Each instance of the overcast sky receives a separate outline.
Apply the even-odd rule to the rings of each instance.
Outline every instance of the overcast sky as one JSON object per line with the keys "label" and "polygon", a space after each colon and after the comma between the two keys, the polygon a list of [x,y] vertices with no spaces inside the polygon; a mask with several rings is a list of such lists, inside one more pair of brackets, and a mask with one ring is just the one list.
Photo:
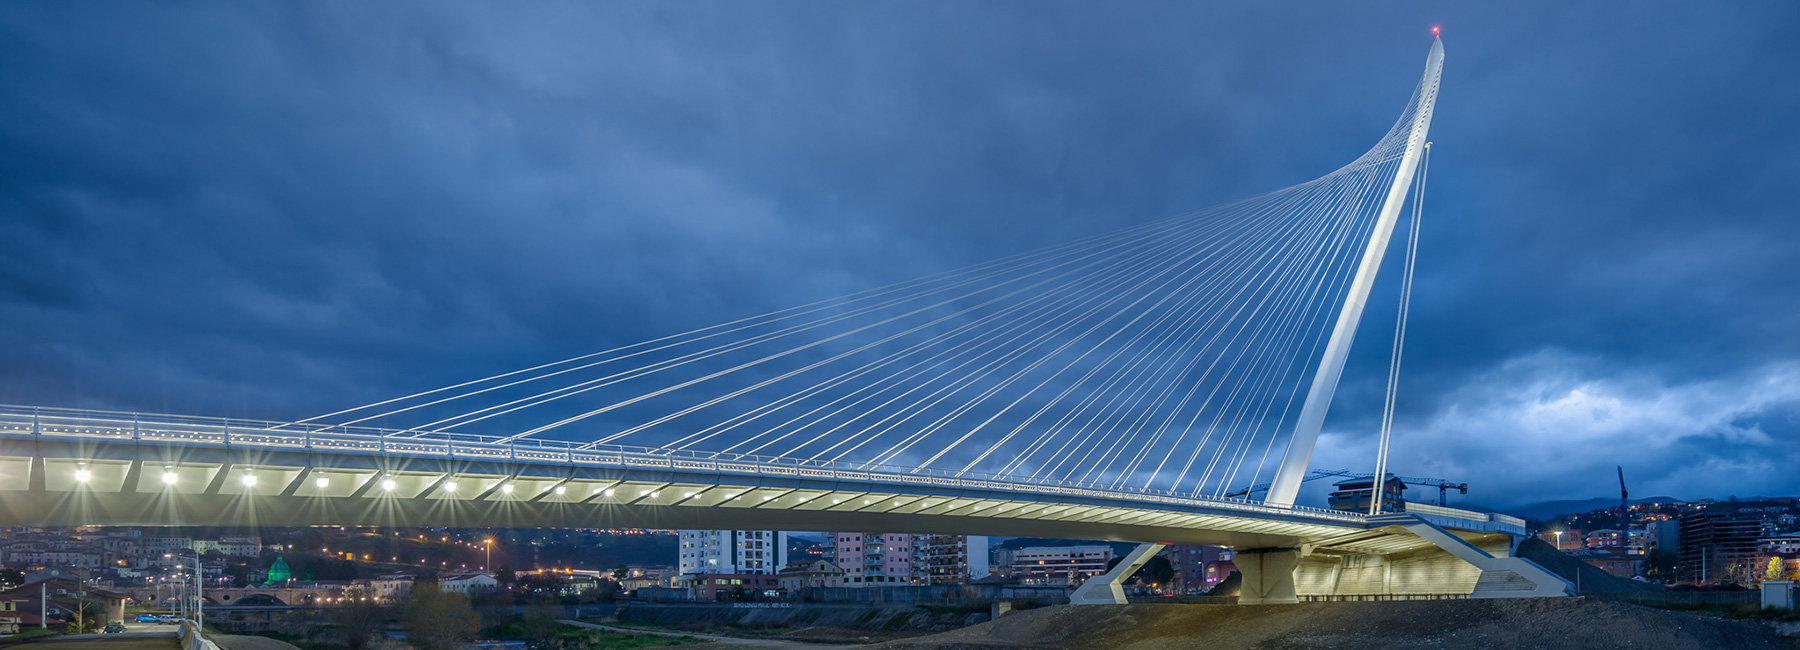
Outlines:
{"label": "overcast sky", "polygon": [[[1249,196],[1317,177],[1358,156],[1390,127],[1417,79],[1434,25],[1442,25],[1447,52],[1392,469],[1472,483],[1471,501],[1495,506],[1615,493],[1614,465],[1623,465],[1634,494],[1693,498],[1800,493],[1800,226],[1795,207],[1800,167],[1800,5],[1793,3],[1235,3],[1079,2],[89,3],[61,1],[0,3],[0,403],[294,419],[898,281]],[[1388,355],[1384,336],[1366,335],[1356,349],[1313,466],[1367,470]],[[1364,332],[1391,328],[1393,284],[1380,284]]]}

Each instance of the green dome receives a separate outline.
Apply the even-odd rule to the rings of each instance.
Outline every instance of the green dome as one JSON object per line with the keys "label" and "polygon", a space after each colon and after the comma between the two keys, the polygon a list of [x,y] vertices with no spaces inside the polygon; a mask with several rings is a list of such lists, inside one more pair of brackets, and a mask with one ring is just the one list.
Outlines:
{"label": "green dome", "polygon": [[273,584],[288,581],[291,577],[291,571],[288,565],[281,556],[278,556],[268,572],[268,578],[265,584]]}

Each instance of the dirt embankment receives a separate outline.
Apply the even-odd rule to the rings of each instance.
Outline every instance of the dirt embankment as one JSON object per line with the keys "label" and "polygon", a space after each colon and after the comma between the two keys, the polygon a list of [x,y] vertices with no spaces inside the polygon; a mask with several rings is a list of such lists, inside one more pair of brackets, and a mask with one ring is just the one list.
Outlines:
{"label": "dirt embankment", "polygon": [[1112,606],[1062,606],[1010,613],[995,621],[952,632],[882,644],[889,650],[1364,650],[1554,648],[1589,650],[1596,648],[1724,648],[1798,650],[1800,642],[1779,636],[1763,622],[1720,619],[1587,598],[1551,599],[1417,601],[1249,606],[1156,604]]}
{"label": "dirt embankment", "polygon": [[727,604],[662,604],[636,603],[620,607],[613,618],[619,623],[693,632],[716,632],[730,635],[751,632],[777,634],[789,638],[828,642],[856,642],[877,639],[923,635],[961,628],[987,621],[990,616],[985,608],[940,607],[932,605],[780,603],[734,606]]}

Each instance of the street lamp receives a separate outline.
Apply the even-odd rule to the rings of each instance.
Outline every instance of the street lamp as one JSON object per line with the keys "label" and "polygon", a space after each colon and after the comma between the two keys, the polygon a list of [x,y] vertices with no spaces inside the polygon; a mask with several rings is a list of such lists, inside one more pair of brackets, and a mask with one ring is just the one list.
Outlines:
{"label": "street lamp", "polygon": [[1556,545],[1558,551],[1562,550],[1561,545],[1561,538],[1564,531],[1558,530],[1553,532],[1556,538]]}
{"label": "street lamp", "polygon": [[484,540],[486,552],[486,557],[483,569],[485,571],[491,567],[491,551],[493,543],[493,538],[488,538]]}
{"label": "street lamp", "polygon": [[[195,569],[193,579],[194,592],[192,596],[192,607],[190,611],[188,596],[184,587],[182,591],[182,596],[178,602],[180,607],[180,616],[186,617],[191,613],[197,625],[203,626],[203,609],[202,605],[204,578],[202,557],[198,550],[194,550],[195,560]],[[179,573],[183,583],[187,583],[187,574]],[[162,556],[167,559],[174,559],[172,554],[166,553]],[[174,567],[179,570],[185,567],[178,563]]]}

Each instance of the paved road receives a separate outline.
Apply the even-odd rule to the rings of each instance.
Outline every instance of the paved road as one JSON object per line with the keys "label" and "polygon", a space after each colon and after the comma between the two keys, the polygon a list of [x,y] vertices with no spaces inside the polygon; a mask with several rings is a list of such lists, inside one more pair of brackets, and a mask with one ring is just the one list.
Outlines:
{"label": "paved road", "polygon": [[778,639],[755,639],[731,637],[683,632],[659,631],[609,626],[564,619],[560,622],[573,626],[588,629],[596,629],[624,633],[676,637],[690,637],[714,642],[747,647],[764,648],[775,650],[818,650],[836,648],[847,648],[853,646],[810,643]]}

